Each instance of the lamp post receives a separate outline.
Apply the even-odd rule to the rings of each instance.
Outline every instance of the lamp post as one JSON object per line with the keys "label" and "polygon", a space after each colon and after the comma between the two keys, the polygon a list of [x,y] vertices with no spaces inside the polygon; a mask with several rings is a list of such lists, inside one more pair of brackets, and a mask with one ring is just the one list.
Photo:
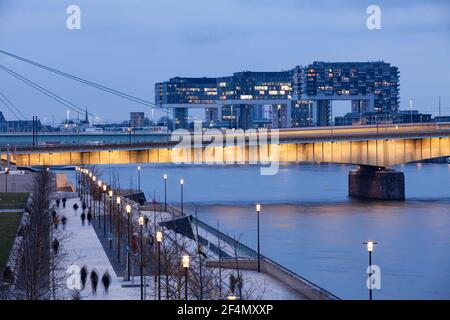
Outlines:
{"label": "lamp post", "polygon": [[102,182],[100,179],[98,182],[98,190],[97,188],[98,196],[98,227],[100,230],[101,226],[101,209],[101,205],[102,187]]}
{"label": "lamp post", "polygon": [[141,296],[141,300],[144,300],[144,290],[143,271],[143,266],[144,262],[143,255],[144,250],[143,249],[143,233],[144,217],[142,216],[140,216],[138,222],[139,222],[140,230],[140,278]]}
{"label": "lamp post", "polygon": [[161,243],[163,239],[163,233],[160,231],[159,230],[156,234],[156,239],[158,246],[158,300],[161,300]]}
{"label": "lamp post", "polygon": [[112,246],[112,219],[113,197],[113,191],[111,190],[110,189],[108,194],[109,196],[109,233],[108,237],[109,241],[109,247],[111,250]]}
{"label": "lamp post", "polygon": [[130,279],[131,273],[130,267],[131,263],[131,256],[130,252],[131,246],[131,236],[130,232],[131,232],[130,228],[131,210],[132,212],[131,205],[127,204],[126,206],[127,220],[128,218],[127,225],[127,244],[128,248],[127,253],[127,270],[128,280]]}
{"label": "lamp post", "polygon": [[183,255],[182,258],[182,267],[184,268],[185,274],[185,300],[188,300],[188,272],[190,260],[190,257],[187,255]]}
{"label": "lamp post", "polygon": [[183,205],[184,199],[183,199],[184,197],[183,191],[184,184],[184,180],[182,179],[180,180],[181,196],[181,214],[184,215],[184,207],[183,209],[184,203]]}
{"label": "lamp post", "polygon": [[9,169],[7,166],[5,169],[5,192],[8,192],[8,181]]}
{"label": "lamp post", "polygon": [[378,243],[374,241],[367,241],[362,244],[366,244],[369,257],[369,296],[369,300],[372,300],[372,282],[370,276],[371,278],[372,272],[372,252],[374,248],[374,245]]}
{"label": "lamp post", "polygon": [[116,197],[117,211],[117,256],[119,264],[120,262],[120,255],[121,247],[120,249],[121,239],[121,209],[120,211],[121,197],[119,196]]}
{"label": "lamp post", "polygon": [[256,205],[257,219],[257,267],[259,273],[260,271],[260,221],[259,217],[260,215],[261,205],[259,204]]}
{"label": "lamp post", "polygon": [[94,219],[95,219],[96,214],[95,205],[94,198],[93,200],[95,190],[96,178],[93,174],[92,177],[92,184],[90,186],[90,197],[91,207],[93,211]]}
{"label": "lamp post", "polygon": [[103,184],[103,229],[104,237],[106,237],[106,199],[107,185],[105,184]]}
{"label": "lamp post", "polygon": [[167,174],[164,174],[164,200],[165,208],[165,212],[167,212]]}
{"label": "lamp post", "polygon": [[141,167],[139,166],[137,167],[138,175],[138,191],[142,190],[141,189]]}

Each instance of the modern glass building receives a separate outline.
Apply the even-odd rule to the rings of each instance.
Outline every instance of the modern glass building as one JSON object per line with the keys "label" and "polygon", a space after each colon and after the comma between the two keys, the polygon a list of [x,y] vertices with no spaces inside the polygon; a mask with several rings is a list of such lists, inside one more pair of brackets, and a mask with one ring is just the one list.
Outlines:
{"label": "modern glass building", "polygon": [[155,103],[161,107],[173,110],[175,127],[187,127],[188,108],[202,108],[206,111],[205,120],[212,126],[248,128],[263,127],[288,127],[321,126],[330,124],[332,100],[351,100],[351,113],[357,113],[362,120],[366,114],[379,113],[394,113],[398,111],[399,103],[399,69],[383,61],[376,62],[315,62],[306,66],[298,66],[288,71],[272,72],[238,72],[230,76],[214,78],[184,78],[176,77],[155,85]]}

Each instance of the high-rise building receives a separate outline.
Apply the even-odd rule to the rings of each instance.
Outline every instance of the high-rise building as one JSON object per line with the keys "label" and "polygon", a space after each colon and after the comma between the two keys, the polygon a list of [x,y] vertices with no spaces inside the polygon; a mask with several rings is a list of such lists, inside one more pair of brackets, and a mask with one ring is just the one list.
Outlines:
{"label": "high-rise building", "polygon": [[258,127],[282,127],[322,126],[331,124],[332,108],[332,100],[347,100],[351,102],[351,113],[358,114],[361,119],[370,113],[396,113],[399,105],[399,75],[398,68],[382,61],[375,62],[315,62],[306,66],[298,66],[288,71],[272,72],[253,72],[247,71],[235,73],[231,76],[212,78],[184,78],[176,77],[155,85],[155,104],[172,111],[176,128],[188,126],[188,108],[203,108],[206,112],[206,119],[209,124],[225,127],[253,128]]}

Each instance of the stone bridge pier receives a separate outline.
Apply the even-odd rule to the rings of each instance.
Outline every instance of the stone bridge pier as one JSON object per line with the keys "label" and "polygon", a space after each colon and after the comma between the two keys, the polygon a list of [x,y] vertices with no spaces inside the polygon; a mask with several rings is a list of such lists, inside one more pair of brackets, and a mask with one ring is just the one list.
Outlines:
{"label": "stone bridge pier", "polygon": [[383,167],[371,166],[360,166],[359,168],[349,172],[348,188],[350,197],[366,199],[391,200],[398,200],[402,201],[405,200],[405,182],[404,173]]}

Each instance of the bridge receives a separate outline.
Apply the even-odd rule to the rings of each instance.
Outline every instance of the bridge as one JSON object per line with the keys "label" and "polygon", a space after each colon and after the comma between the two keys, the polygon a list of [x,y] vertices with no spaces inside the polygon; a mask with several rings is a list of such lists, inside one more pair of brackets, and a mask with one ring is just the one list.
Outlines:
{"label": "bridge", "polygon": [[[350,127],[329,127],[280,129],[277,140],[270,136],[262,142],[261,132],[256,133],[258,143],[251,139],[251,135],[238,131],[234,132],[236,144],[212,147],[207,142],[180,148],[177,141],[130,143],[108,143],[102,140],[99,144],[79,145],[62,145],[32,148],[28,147],[17,147],[10,160],[20,166],[88,165],[146,163],[192,163],[243,164],[266,163],[272,161],[288,162],[337,163],[352,164],[362,166],[359,170],[351,172],[349,176],[349,194],[353,196],[386,199],[404,199],[404,180],[403,173],[387,169],[396,165],[430,159],[450,156],[450,123],[404,124],[400,125],[390,124]],[[205,133],[202,141],[211,141],[213,135]],[[379,183],[370,183],[379,179]],[[3,151],[1,157],[6,158]]]}

